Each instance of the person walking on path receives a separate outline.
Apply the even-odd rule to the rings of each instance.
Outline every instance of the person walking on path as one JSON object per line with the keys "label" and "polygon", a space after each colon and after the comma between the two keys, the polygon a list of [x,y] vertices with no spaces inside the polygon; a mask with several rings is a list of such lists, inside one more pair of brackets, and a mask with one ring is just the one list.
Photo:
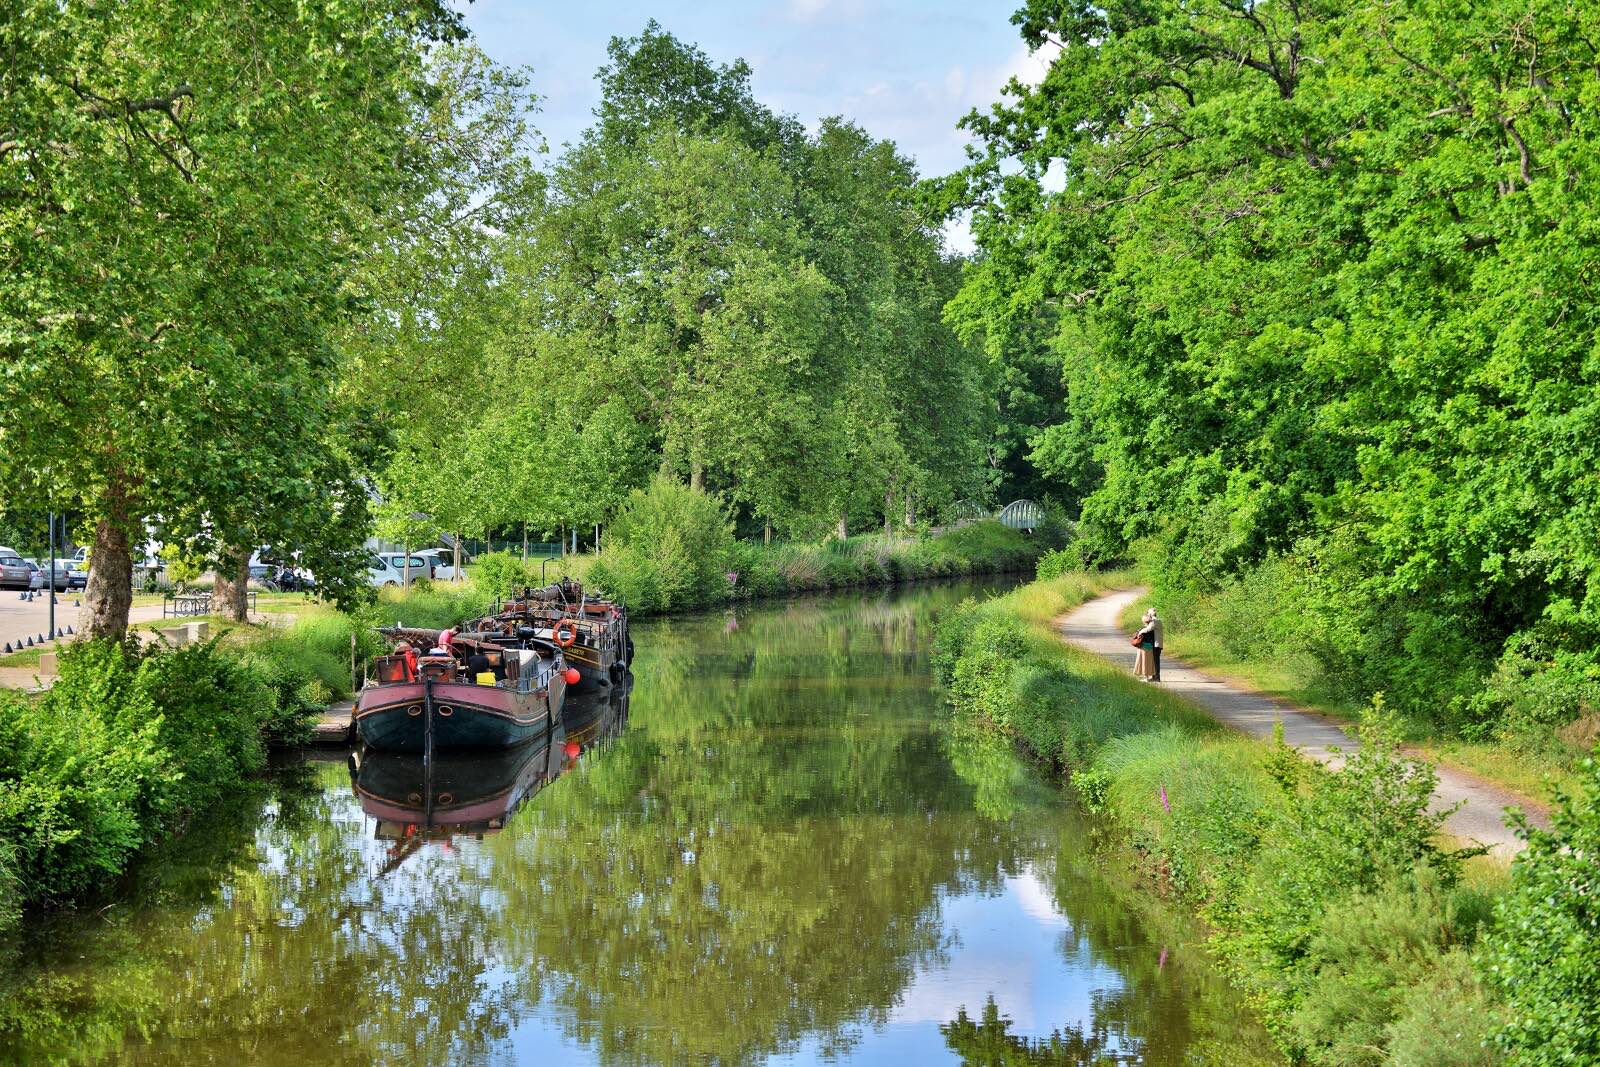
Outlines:
{"label": "person walking on path", "polygon": [[1151,625],[1153,610],[1147,610],[1142,619],[1143,625],[1132,640],[1137,650],[1133,675],[1143,681],[1151,681],[1153,673],[1152,666],[1155,646],[1154,641],[1154,632]]}

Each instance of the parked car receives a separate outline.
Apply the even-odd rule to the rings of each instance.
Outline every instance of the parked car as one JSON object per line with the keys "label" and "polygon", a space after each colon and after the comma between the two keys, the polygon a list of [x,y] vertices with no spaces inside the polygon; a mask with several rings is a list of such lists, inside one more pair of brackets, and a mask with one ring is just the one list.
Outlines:
{"label": "parked car", "polygon": [[17,589],[26,591],[30,589],[33,581],[33,572],[18,554],[10,548],[0,547],[0,588]]}
{"label": "parked car", "polygon": [[[414,554],[424,557],[430,565],[431,575],[434,580],[447,581],[457,577],[453,562],[454,556],[453,551],[442,549],[425,549]],[[471,562],[469,556],[463,551],[462,558],[463,578],[466,565]]]}
{"label": "parked car", "polygon": [[66,590],[70,588],[70,561],[63,560],[47,561],[40,563],[30,560],[24,561],[31,564],[35,567],[35,582],[31,587],[39,591],[51,585],[55,590]]}
{"label": "parked car", "polygon": [[[403,586],[406,580],[407,555],[403,553],[385,552],[375,554],[370,558],[368,580],[373,587]],[[434,577],[428,560],[420,554],[413,553],[409,558],[410,581]]]}
{"label": "parked car", "polygon": [[66,568],[66,588],[71,589],[83,590],[87,587],[89,572],[89,563],[75,560],[59,559],[55,562],[60,566]]}
{"label": "parked car", "polygon": [[29,587],[31,591],[42,591],[45,586],[45,578],[43,570],[36,561],[31,558],[24,558],[23,563],[31,570],[31,577]]}

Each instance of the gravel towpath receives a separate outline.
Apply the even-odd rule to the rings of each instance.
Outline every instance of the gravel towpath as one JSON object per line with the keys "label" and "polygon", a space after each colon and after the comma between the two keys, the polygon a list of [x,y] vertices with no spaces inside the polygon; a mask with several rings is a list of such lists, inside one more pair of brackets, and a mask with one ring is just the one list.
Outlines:
{"label": "gravel towpath", "polygon": [[[1174,657],[1163,655],[1161,686],[1197,705],[1223,723],[1258,738],[1270,739],[1275,721],[1282,719],[1286,741],[1319,762],[1334,762],[1359,745],[1351,731],[1322,715],[1203,674]],[[1507,858],[1523,846],[1504,822],[1503,811],[1509,805],[1520,804],[1540,823],[1537,813],[1513,795],[1480,778],[1457,769],[1440,766],[1434,801],[1436,811],[1460,803],[1445,827],[1458,838],[1488,846],[1493,854]],[[1111,661],[1126,663],[1131,671],[1134,652],[1118,620],[1127,606],[1145,592],[1138,589],[1115,592],[1089,601],[1057,621],[1064,640]]]}

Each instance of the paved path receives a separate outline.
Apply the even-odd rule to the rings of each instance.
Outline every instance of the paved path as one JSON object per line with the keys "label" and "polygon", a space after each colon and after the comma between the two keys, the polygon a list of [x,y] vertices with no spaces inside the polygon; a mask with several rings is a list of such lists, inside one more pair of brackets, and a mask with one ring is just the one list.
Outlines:
{"label": "paved path", "polygon": [[[48,629],[49,607],[45,592],[36,592],[31,601],[23,601],[18,591],[0,589],[0,644],[7,642],[22,644],[30,637],[40,637]],[[62,629],[71,626],[76,629],[79,623],[80,608],[73,605],[83,597],[82,591],[61,591],[57,593],[56,616],[57,626]],[[159,620],[163,617],[161,603],[134,606],[130,612],[130,622],[135,624]]]}
{"label": "paved path", "polygon": [[[1275,721],[1283,720],[1285,740],[1313,759],[1329,764],[1341,758],[1328,750],[1352,751],[1359,743],[1346,729],[1321,715],[1205,675],[1170,656],[1162,656],[1162,686],[1197,705],[1222,722],[1259,738],[1270,739]],[[1433,807],[1437,810],[1464,801],[1445,826],[1456,837],[1489,846],[1495,855],[1507,858],[1523,846],[1503,822],[1502,811],[1520,799],[1477,777],[1452,768],[1440,767]],[[1137,589],[1109,594],[1087,602],[1057,622],[1066,641],[1114,662],[1125,663],[1131,672],[1134,652],[1119,621],[1122,612],[1145,591]]]}

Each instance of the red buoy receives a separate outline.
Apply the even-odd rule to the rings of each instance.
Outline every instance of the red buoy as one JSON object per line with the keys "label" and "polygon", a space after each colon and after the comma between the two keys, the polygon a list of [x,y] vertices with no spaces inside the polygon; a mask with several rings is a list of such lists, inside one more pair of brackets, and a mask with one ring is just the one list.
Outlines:
{"label": "red buoy", "polygon": [[568,667],[564,673],[565,682],[569,685],[577,685],[581,678],[581,674],[576,668]]}
{"label": "red buoy", "polygon": [[581,753],[581,747],[579,743],[575,741],[567,741],[564,747],[565,754],[568,759],[575,760]]}

